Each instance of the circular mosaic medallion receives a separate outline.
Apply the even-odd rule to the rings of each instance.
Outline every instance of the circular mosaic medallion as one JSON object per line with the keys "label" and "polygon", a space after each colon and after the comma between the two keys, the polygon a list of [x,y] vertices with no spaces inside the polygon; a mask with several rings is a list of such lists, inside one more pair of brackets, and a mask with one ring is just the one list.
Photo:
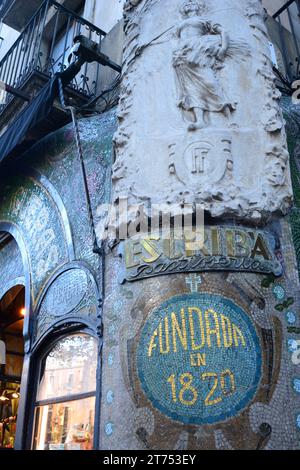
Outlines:
{"label": "circular mosaic medallion", "polygon": [[261,375],[262,363],[260,343],[255,328],[247,314],[232,301],[219,295],[200,293],[172,297],[149,315],[141,331],[137,350],[137,369],[142,388],[147,397],[160,412],[177,421],[192,424],[207,424],[221,422],[237,415],[253,399],[258,387]]}

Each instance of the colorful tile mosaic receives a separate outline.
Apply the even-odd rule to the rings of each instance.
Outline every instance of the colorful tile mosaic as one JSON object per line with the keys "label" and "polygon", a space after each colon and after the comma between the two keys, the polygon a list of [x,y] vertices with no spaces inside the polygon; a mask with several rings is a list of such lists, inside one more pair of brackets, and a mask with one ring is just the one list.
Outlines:
{"label": "colorful tile mosaic", "polygon": [[111,368],[113,366],[114,362],[114,356],[113,354],[109,354],[108,357],[108,364]]}
{"label": "colorful tile mosaic", "polygon": [[241,308],[225,297],[204,293],[175,296],[164,303],[149,316],[142,330],[137,352],[137,367],[142,386],[146,395],[153,405],[163,413],[175,420],[185,423],[202,424],[220,422],[238,414],[254,397],[260,380],[262,363],[260,342],[254,327],[247,314]]}
{"label": "colorful tile mosaic", "polygon": [[283,300],[285,297],[285,291],[283,287],[279,285],[275,285],[277,286],[274,286],[273,291],[274,297],[278,300]]}
{"label": "colorful tile mosaic", "polygon": [[106,398],[107,405],[108,403],[109,405],[113,403],[114,399],[114,395],[113,391],[109,390],[107,393]]}
{"label": "colorful tile mosaic", "polygon": [[293,352],[297,351],[297,341],[293,339],[289,339],[288,342],[288,348],[289,352],[293,353]]}
{"label": "colorful tile mosaic", "polygon": [[107,423],[105,426],[105,432],[107,436],[111,436],[113,433],[113,424],[111,423]]}
{"label": "colorful tile mosaic", "polygon": [[296,315],[293,311],[289,311],[286,313],[287,321],[290,324],[295,324],[296,322]]}
{"label": "colorful tile mosaic", "polygon": [[296,392],[299,393],[300,393],[300,379],[294,379],[293,383],[293,387]]}

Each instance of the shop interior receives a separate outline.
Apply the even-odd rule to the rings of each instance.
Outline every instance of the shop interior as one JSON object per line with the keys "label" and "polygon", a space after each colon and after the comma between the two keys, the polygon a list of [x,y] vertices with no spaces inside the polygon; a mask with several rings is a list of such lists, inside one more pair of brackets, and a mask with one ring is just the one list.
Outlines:
{"label": "shop interior", "polygon": [[24,286],[17,285],[12,288],[4,295],[0,301],[0,449],[10,449],[14,448],[20,392],[20,387],[24,355],[23,327],[25,311],[24,303],[25,301],[25,291]]}

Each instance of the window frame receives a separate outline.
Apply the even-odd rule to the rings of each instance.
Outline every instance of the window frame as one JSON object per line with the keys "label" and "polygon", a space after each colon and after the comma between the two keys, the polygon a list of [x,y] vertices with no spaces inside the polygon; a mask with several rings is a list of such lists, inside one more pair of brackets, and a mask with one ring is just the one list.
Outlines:
{"label": "window frame", "polygon": [[[94,330],[88,326],[83,324],[74,328],[74,325],[70,324],[68,326],[64,325],[63,331],[59,330],[51,333],[45,338],[41,347],[37,349],[33,355],[36,359],[32,361],[33,371],[32,369],[34,387],[33,385],[31,405],[29,411],[28,436],[26,448],[33,451],[37,421],[36,418],[37,411],[41,406],[45,406],[74,401],[95,397],[94,420],[93,445],[92,450],[99,450],[100,434],[100,418],[101,396],[101,384],[99,379],[101,376],[101,358],[102,342]],[[78,394],[74,394],[60,397],[56,399],[52,398],[45,400],[37,400],[38,389],[43,371],[43,368],[47,357],[57,343],[67,337],[73,336],[80,334],[84,334],[93,338],[96,340],[98,352],[97,351],[96,378],[96,387],[94,391]]]}

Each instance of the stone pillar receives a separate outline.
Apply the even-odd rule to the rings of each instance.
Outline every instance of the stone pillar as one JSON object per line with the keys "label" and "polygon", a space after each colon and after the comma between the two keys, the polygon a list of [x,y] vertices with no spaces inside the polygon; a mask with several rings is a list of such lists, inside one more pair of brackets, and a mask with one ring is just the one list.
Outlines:
{"label": "stone pillar", "polygon": [[[122,90],[118,114],[119,127],[115,137],[116,159],[113,170],[113,201],[128,199],[131,225],[137,222],[139,205],[151,220],[151,206],[164,203],[164,208],[187,205],[194,210],[199,204],[206,212],[204,244],[195,246],[185,235],[179,240],[159,234],[120,241],[108,252],[106,266],[106,296],[104,306],[104,330],[101,447],[107,449],[260,449],[297,448],[297,407],[300,403],[292,387],[297,365],[291,355],[296,348],[295,333],[300,324],[297,314],[299,284],[294,250],[287,215],[292,204],[292,192],[285,129],[279,103],[280,95],[274,83],[263,10],[258,0],[130,0],[125,5],[125,38]],[[295,317],[292,330],[286,325]]]}
{"label": "stone pillar", "polygon": [[116,197],[125,194],[134,203],[147,201],[156,202],[201,202],[212,216],[232,216],[252,222],[266,221],[274,212],[285,213],[290,206],[291,196],[285,133],[278,103],[280,95],[274,83],[262,8],[259,1],[192,1],[149,1],[127,3],[126,20],[126,40],[124,50],[123,86],[119,114],[119,131],[116,137],[116,162],[113,175]]}

